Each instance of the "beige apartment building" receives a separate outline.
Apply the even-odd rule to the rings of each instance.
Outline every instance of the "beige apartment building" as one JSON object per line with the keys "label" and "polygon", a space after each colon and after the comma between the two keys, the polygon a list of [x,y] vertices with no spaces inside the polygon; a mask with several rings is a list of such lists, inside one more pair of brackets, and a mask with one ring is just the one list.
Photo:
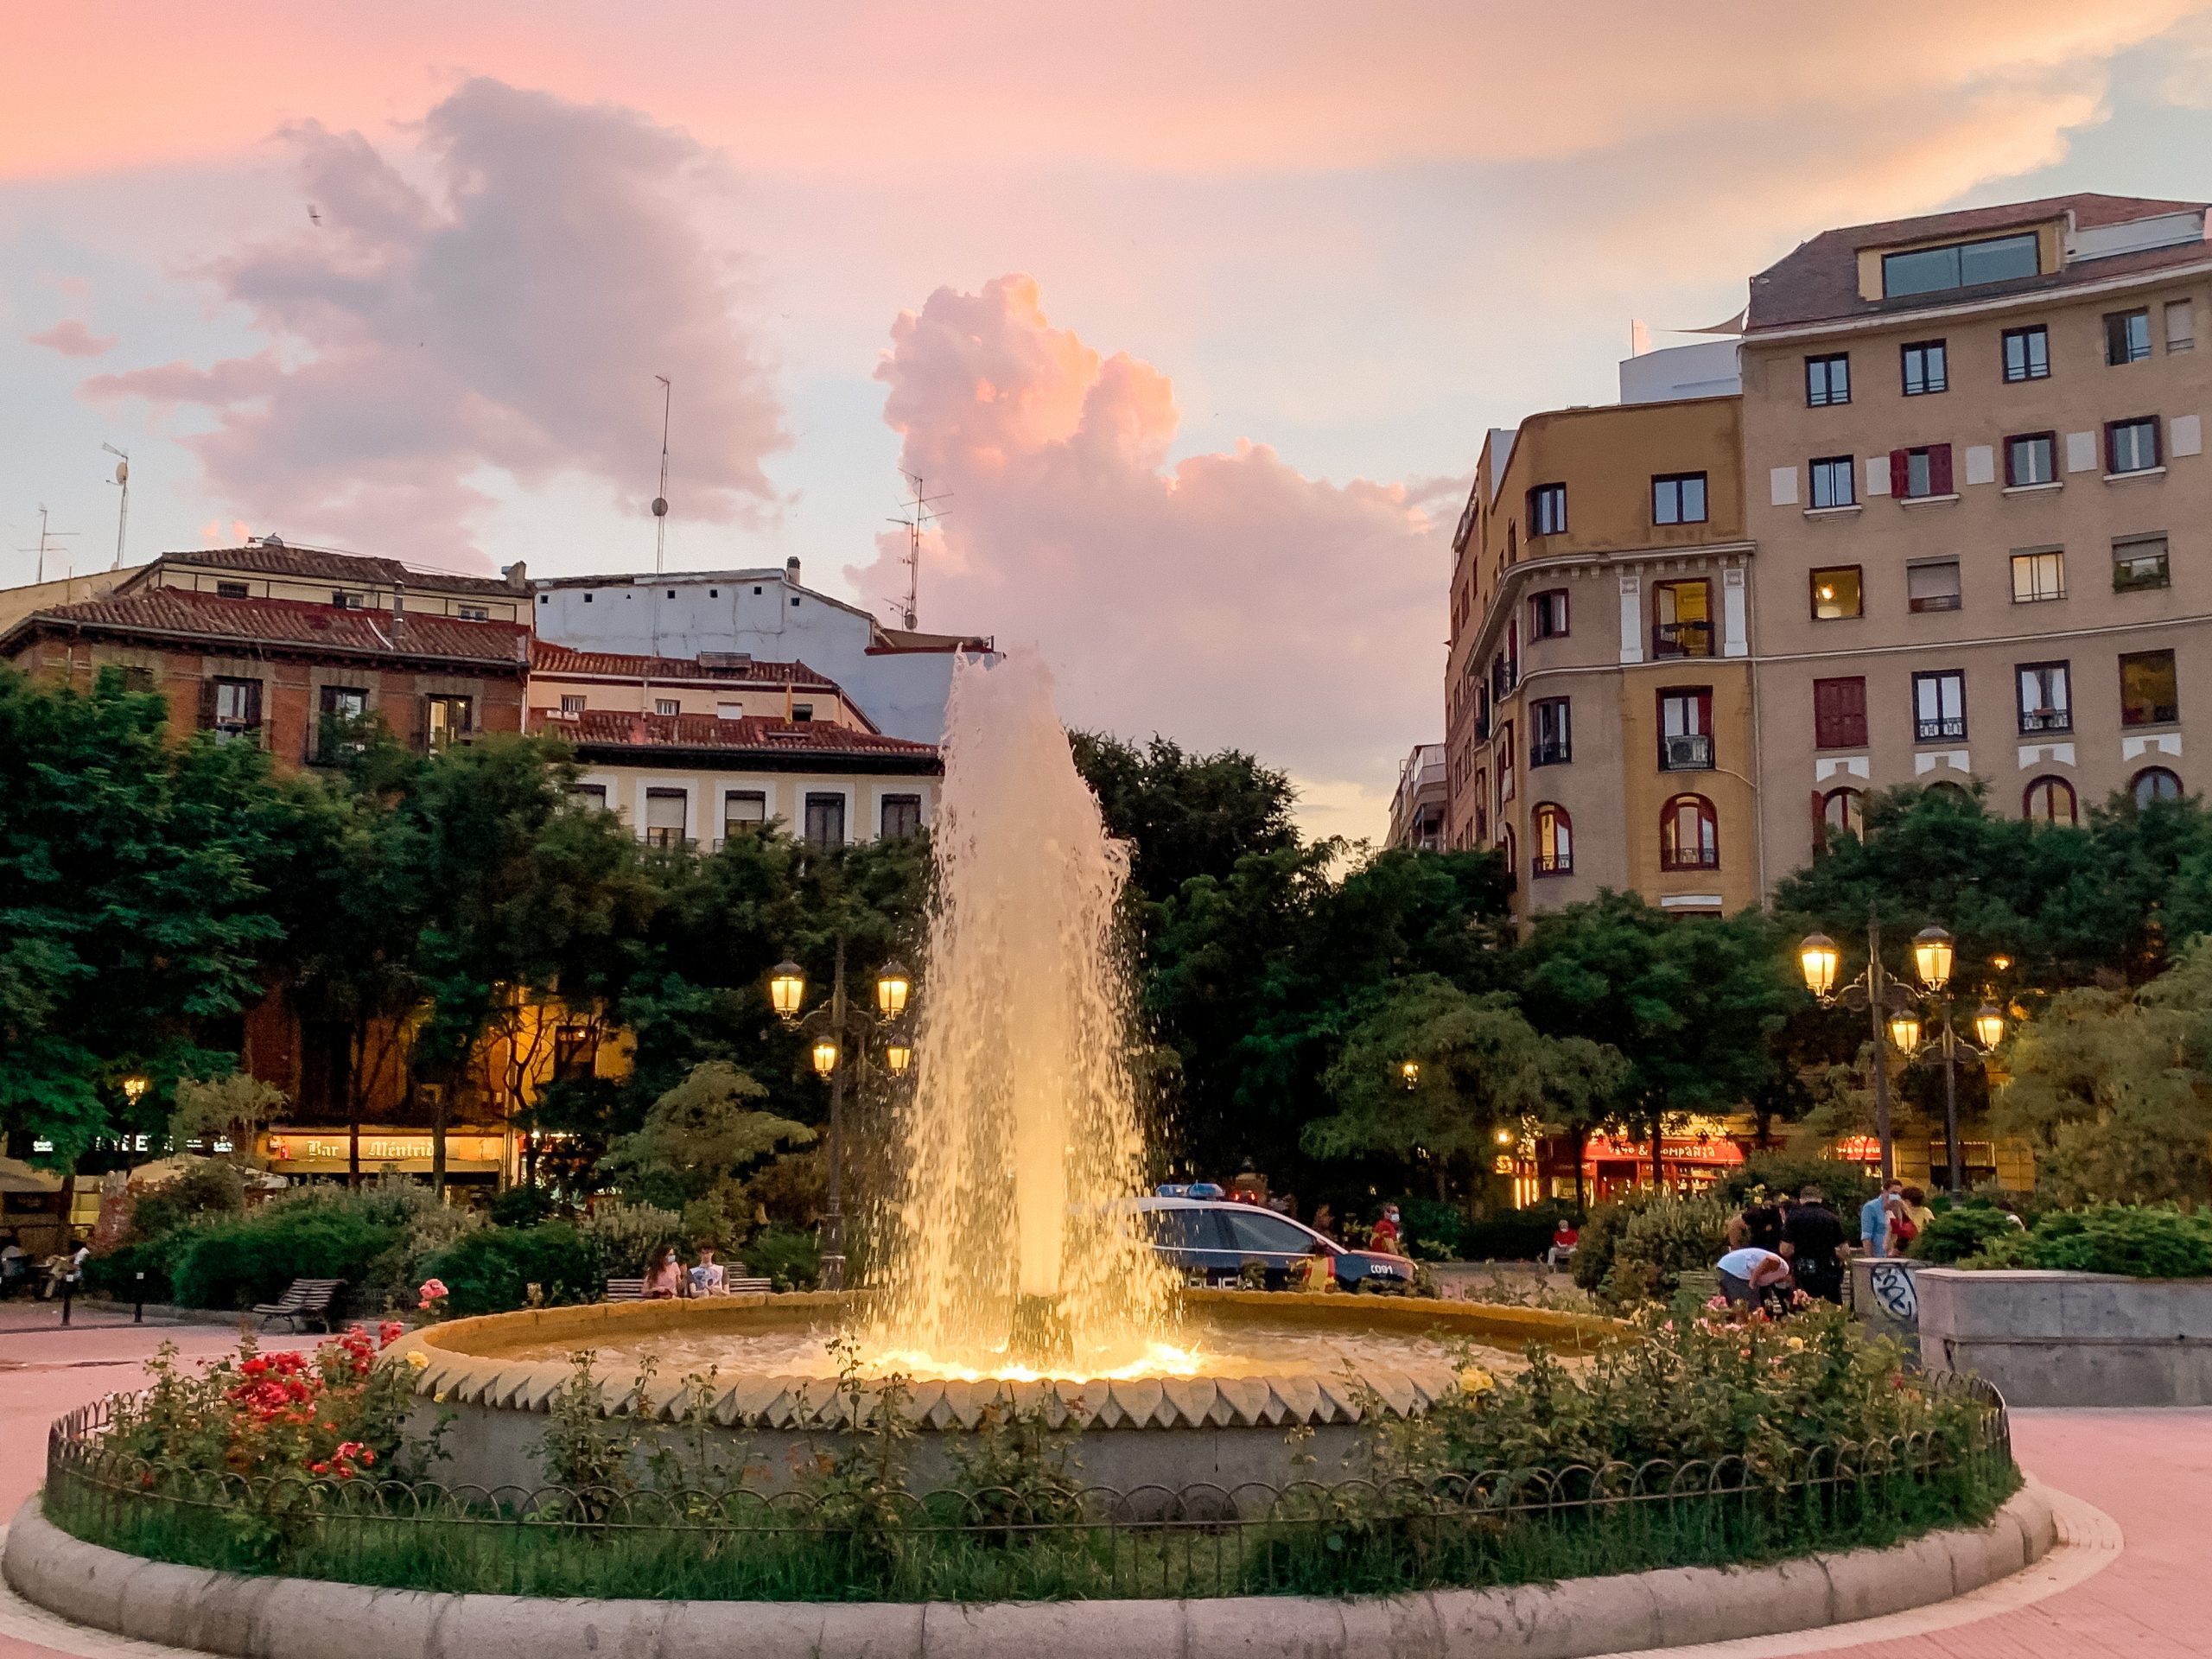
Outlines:
{"label": "beige apartment building", "polygon": [[1907,784],[1986,787],[1991,810],[2068,823],[2117,790],[2145,799],[2202,787],[2204,728],[2212,712],[2212,467],[2202,454],[2212,360],[2204,341],[2212,282],[2203,205],[2086,194],[1827,232],[1753,278],[1740,349],[1750,536],[1758,543],[1762,582],[1752,627],[1767,884],[1808,861],[1829,827],[1857,825],[1866,791]]}
{"label": "beige apartment building", "polygon": [[1521,918],[1616,887],[1681,913],[1721,913],[1753,902],[1758,891],[1749,673],[1752,543],[1745,525],[1740,399],[1725,394],[1548,412],[1490,435],[1455,540],[1446,696],[1447,840],[1453,848],[1496,847],[1514,874],[1514,908]]}

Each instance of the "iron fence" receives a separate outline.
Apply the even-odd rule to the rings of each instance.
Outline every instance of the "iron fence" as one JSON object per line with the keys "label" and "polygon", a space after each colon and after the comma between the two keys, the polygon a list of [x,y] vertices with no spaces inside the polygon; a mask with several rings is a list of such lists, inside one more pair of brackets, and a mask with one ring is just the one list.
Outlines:
{"label": "iron fence", "polygon": [[1534,1580],[1665,1565],[1718,1564],[1885,1537],[1986,1510],[2015,1478],[2002,1399],[1979,1379],[1934,1376],[1922,1382],[1957,1405],[1943,1427],[1873,1441],[1793,1447],[1776,1457],[1618,1462],[1390,1478],[1109,1488],[1027,1476],[1010,1485],[922,1492],[819,1479],[808,1490],[732,1486],[505,1486],[211,1472],[126,1455],[105,1444],[106,1405],[84,1407],[51,1427],[45,1505],[56,1524],[98,1543],[188,1565],[424,1589],[533,1594],[782,1599],[896,1599],[1371,1593]]}

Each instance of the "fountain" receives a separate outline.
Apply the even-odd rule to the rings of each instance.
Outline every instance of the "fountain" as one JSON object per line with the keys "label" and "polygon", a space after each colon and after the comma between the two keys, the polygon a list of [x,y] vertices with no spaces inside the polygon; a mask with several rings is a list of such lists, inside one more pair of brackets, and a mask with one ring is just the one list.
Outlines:
{"label": "fountain", "polygon": [[[1310,1430],[1310,1453],[1346,1451],[1365,1411],[1415,1414],[1453,1388],[1471,1352],[1490,1370],[1511,1369],[1531,1338],[1579,1351],[1603,1338],[1607,1323],[1523,1309],[1380,1297],[1185,1290],[1140,1230],[1145,1144],[1128,1061],[1135,1030],[1117,922],[1127,861],[1071,760],[1045,664],[1032,652],[958,667],[949,706],[944,785],[932,839],[938,874],[912,1091],[894,1117],[874,1223],[875,1262],[861,1291],[532,1310],[432,1327],[407,1342],[423,1357],[419,1388],[462,1420],[447,1440],[454,1479],[528,1484],[541,1414],[578,1350],[591,1349],[616,1399],[650,1357],[657,1370],[643,1408],[666,1412],[689,1375],[713,1375],[715,1421],[747,1437],[755,1459],[772,1471],[846,1427],[851,1403],[835,1386],[841,1365],[877,1380],[900,1377],[899,1409],[938,1436],[974,1429],[993,1403],[1007,1398],[1078,1422],[1085,1478],[1105,1485],[1281,1480],[1289,1473],[1287,1429]],[[941,1474],[945,1459],[925,1443],[917,1476]]]}

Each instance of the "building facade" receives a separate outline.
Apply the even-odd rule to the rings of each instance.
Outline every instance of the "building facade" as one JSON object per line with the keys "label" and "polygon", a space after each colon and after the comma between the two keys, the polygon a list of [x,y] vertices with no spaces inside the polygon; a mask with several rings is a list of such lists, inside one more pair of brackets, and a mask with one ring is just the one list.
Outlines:
{"label": "building facade", "polygon": [[1392,848],[1436,851],[1448,846],[1446,745],[1422,744],[1415,746],[1401,765],[1398,781],[1394,791],[1386,845]]}
{"label": "building facade", "polygon": [[2212,705],[2212,468],[2202,454],[2212,365],[2204,341],[2212,277],[2202,204],[2082,195],[1827,232],[1753,278],[1742,342],[1745,467],[1764,583],[1755,626],[1763,827],[1770,878],[1804,864],[1828,831],[1859,826],[1866,791],[1904,784],[1985,787],[1990,811],[2066,823],[2117,791],[2145,799],[2202,787],[2183,740]]}
{"label": "building facade", "polygon": [[1752,543],[1745,526],[1740,398],[1725,395],[1549,412],[1490,435],[1455,540],[1446,694],[1446,836],[1454,848],[1497,848],[1514,874],[1514,908],[1522,920],[1609,888],[1633,890],[1673,912],[1716,914],[1752,902],[1758,891],[1749,671]]}

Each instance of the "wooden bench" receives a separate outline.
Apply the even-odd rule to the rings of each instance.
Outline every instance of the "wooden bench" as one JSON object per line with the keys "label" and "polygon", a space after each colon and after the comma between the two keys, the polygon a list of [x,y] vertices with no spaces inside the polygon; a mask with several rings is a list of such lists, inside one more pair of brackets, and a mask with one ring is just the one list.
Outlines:
{"label": "wooden bench", "polygon": [[737,1277],[726,1279],[723,1287],[723,1294],[767,1294],[772,1290],[772,1281],[766,1277]]}
{"label": "wooden bench", "polygon": [[606,1281],[603,1300],[608,1302],[632,1301],[644,1300],[645,1279],[641,1276],[628,1278],[610,1278]]}
{"label": "wooden bench", "polygon": [[284,1319],[296,1332],[309,1320],[319,1321],[327,1333],[333,1328],[334,1306],[345,1281],[336,1279],[296,1279],[277,1302],[256,1306],[251,1312],[261,1318],[264,1326],[275,1319]]}

